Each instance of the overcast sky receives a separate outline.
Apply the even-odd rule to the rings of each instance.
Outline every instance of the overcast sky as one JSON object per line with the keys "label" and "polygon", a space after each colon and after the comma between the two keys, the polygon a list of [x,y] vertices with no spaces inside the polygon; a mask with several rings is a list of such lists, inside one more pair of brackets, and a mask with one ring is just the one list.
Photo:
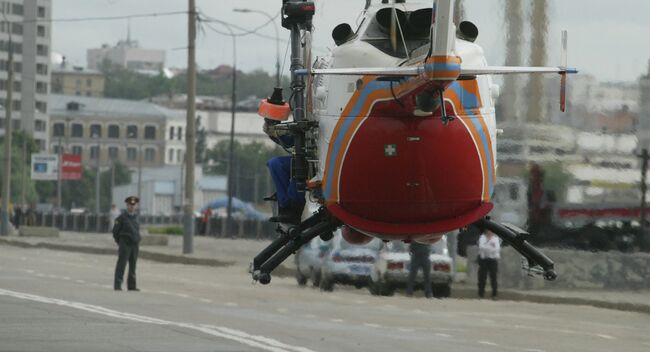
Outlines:
{"label": "overcast sky", "polygon": [[[604,81],[631,81],[648,72],[648,63],[650,59],[650,0],[626,0],[608,1],[586,0],[548,0],[550,8],[548,65],[559,65],[560,55],[559,43],[561,29],[569,30],[569,64]],[[114,45],[118,40],[126,38],[127,20],[117,21],[53,22],[52,50],[66,56],[70,63],[86,66],[86,49],[98,47],[103,43]],[[167,50],[166,65],[170,67],[186,67],[187,19],[185,15],[131,19],[131,38],[140,41],[141,47]],[[53,0],[53,19],[187,11],[187,0]],[[503,65],[505,33],[502,7],[505,0],[466,0],[467,18],[477,24],[481,32],[477,42],[483,46],[490,65]],[[354,27],[366,0],[317,0],[317,14],[314,21],[316,54],[324,55],[333,44],[330,34],[334,26],[342,22],[348,22]],[[269,20],[262,15],[254,13],[245,14],[233,12],[234,7],[260,10],[274,16],[279,12],[282,0],[196,0],[198,8],[206,15],[248,28],[254,28]],[[259,68],[274,72],[276,46],[273,40],[250,35],[237,38],[237,68],[247,71]],[[231,38],[207,29],[199,35],[197,43],[197,60],[200,67],[207,68],[233,63]],[[260,32],[274,37],[274,28],[270,24]],[[281,38],[286,41],[289,34],[277,22]],[[283,58],[286,46],[283,41],[280,52]],[[542,0],[522,0],[527,4]],[[288,64],[284,64],[284,74],[288,72]],[[215,28],[226,30],[215,23]]]}

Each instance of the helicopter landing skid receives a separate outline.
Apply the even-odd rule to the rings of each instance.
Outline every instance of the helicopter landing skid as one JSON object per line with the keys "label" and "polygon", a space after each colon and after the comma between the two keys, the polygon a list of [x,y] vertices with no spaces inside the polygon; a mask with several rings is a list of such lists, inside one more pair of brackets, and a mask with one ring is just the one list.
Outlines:
{"label": "helicopter landing skid", "polygon": [[327,241],[332,238],[332,232],[341,225],[339,221],[332,217],[326,209],[322,207],[315,213],[297,226],[293,226],[284,224],[280,224],[276,230],[281,235],[264,249],[253,259],[249,270],[254,280],[266,285],[271,282],[271,272],[276,269],[279,265],[302,246],[318,236]]}
{"label": "helicopter landing skid", "polygon": [[501,224],[488,219],[481,219],[474,224],[481,228],[487,228],[493,232],[505,242],[510,245],[526,259],[528,263],[524,266],[528,269],[529,274],[537,274],[543,276],[544,280],[552,281],[557,278],[557,274],[554,269],[554,262],[538,249],[531,245],[526,239],[529,234],[525,231],[509,224]]}

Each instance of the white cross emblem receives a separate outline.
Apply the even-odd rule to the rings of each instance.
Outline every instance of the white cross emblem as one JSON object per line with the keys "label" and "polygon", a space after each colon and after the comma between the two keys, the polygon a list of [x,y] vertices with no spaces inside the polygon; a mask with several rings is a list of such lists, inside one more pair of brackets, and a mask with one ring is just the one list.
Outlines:
{"label": "white cross emblem", "polygon": [[397,148],[395,144],[386,144],[384,148],[385,156],[389,157],[393,157],[397,155]]}

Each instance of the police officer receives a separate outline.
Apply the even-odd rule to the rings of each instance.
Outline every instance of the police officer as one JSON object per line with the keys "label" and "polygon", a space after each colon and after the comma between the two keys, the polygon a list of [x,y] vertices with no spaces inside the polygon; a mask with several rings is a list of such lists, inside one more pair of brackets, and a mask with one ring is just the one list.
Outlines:
{"label": "police officer", "polygon": [[125,199],[127,210],[125,211],[115,219],[112,231],[115,242],[119,245],[118,258],[115,271],[114,286],[114,290],[122,290],[121,286],[127,261],[129,264],[129,269],[127,283],[127,289],[130,291],[139,291],[136,284],[136,265],[139,249],[140,235],[136,209],[139,202],[139,198],[134,196],[130,196]]}
{"label": "police officer", "polygon": [[413,294],[415,282],[418,270],[421,268],[423,272],[425,296],[430,299],[433,295],[432,293],[431,274],[431,259],[430,261],[431,246],[413,241],[410,244],[409,249],[411,257],[407,290],[407,295],[412,296]]}

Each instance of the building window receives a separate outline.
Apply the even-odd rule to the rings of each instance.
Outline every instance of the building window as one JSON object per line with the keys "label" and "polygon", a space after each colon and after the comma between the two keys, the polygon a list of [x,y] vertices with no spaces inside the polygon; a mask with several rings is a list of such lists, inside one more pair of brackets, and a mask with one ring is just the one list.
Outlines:
{"label": "building window", "polygon": [[80,146],[72,146],[72,154],[77,155],[82,155],[82,147]]}
{"label": "building window", "polygon": [[21,121],[19,120],[12,120],[13,124],[13,129],[15,130],[19,130],[21,127]]}
{"label": "building window", "polygon": [[182,140],[182,134],[183,128],[179,126],[177,129],[178,132],[177,133],[178,140]]}
{"label": "building window", "polygon": [[37,47],[37,55],[40,56],[48,56],[48,47],[45,45],[38,44]]}
{"label": "building window", "polygon": [[24,12],[23,5],[21,4],[17,4],[13,3],[12,6],[12,13],[15,15],[20,15],[22,16]]}
{"label": "building window", "polygon": [[44,18],[46,15],[46,11],[45,7],[41,6],[40,5],[37,9],[37,14],[39,18]]}
{"label": "building window", "polygon": [[46,26],[38,25],[37,28],[37,35],[40,37],[44,37],[46,36],[45,27]]}
{"label": "building window", "polygon": [[172,127],[174,126],[170,127],[169,134],[169,140],[173,140],[174,136],[174,127]]}
{"label": "building window", "polygon": [[116,160],[118,157],[118,148],[116,147],[109,147],[108,150],[108,155],[111,160]]}
{"label": "building window", "polygon": [[20,23],[13,22],[12,25],[12,32],[13,34],[22,35],[23,33],[23,25]]}
{"label": "building window", "polygon": [[43,82],[37,82],[36,85],[36,89],[37,93],[47,94],[47,83]]}
{"label": "building window", "polygon": [[58,154],[59,154],[59,145],[54,145],[53,148],[53,153]]}
{"label": "building window", "polygon": [[128,126],[127,127],[127,138],[134,139],[138,138],[138,127],[135,125],[130,125]]}
{"label": "building window", "polygon": [[65,133],[64,134],[65,129],[65,125],[62,123],[55,123],[53,126],[53,136],[56,137],[63,137]]}
{"label": "building window", "polygon": [[86,82],[86,86],[88,87],[92,87],[92,81],[91,79],[87,79]]}
{"label": "building window", "polygon": [[127,148],[127,160],[131,161],[135,161],[136,159],[137,152],[136,148],[132,147],[128,147],[130,148]]}
{"label": "building window", "polygon": [[47,103],[39,101],[36,101],[35,106],[36,110],[40,112],[45,114],[47,110]]}
{"label": "building window", "polygon": [[108,138],[118,139],[120,136],[119,130],[119,126],[117,125],[109,125],[108,128]]}
{"label": "building window", "polygon": [[149,148],[145,149],[145,161],[151,162],[152,161],[155,159],[156,150],[153,148]]}
{"label": "building window", "polygon": [[21,106],[21,101],[17,100],[14,100],[12,106],[13,104],[13,109],[17,111],[18,110],[20,110],[22,105]]}
{"label": "building window", "polygon": [[71,136],[74,137],[80,138],[83,137],[83,126],[82,124],[74,123],[72,126]]}
{"label": "building window", "polygon": [[178,163],[182,163],[183,162],[182,157],[182,151],[183,150],[179,149],[177,151],[177,159]]}
{"label": "building window", "polygon": [[37,74],[46,75],[48,74],[48,66],[45,64],[37,64],[36,67]]}
{"label": "building window", "polygon": [[98,159],[99,155],[99,147],[95,145],[90,147],[90,159],[94,160]]}
{"label": "building window", "polygon": [[146,126],[144,130],[144,138],[147,139],[151,140],[156,139],[156,128],[153,126]]}
{"label": "building window", "polygon": [[43,132],[46,130],[46,125],[45,121],[41,120],[35,120],[34,123],[34,128],[36,131]]}
{"label": "building window", "polygon": [[174,149],[170,149],[168,153],[168,155],[169,163],[173,163],[174,155]]}
{"label": "building window", "polygon": [[91,138],[101,138],[102,134],[102,126],[99,124],[92,124],[90,127],[90,134]]}

